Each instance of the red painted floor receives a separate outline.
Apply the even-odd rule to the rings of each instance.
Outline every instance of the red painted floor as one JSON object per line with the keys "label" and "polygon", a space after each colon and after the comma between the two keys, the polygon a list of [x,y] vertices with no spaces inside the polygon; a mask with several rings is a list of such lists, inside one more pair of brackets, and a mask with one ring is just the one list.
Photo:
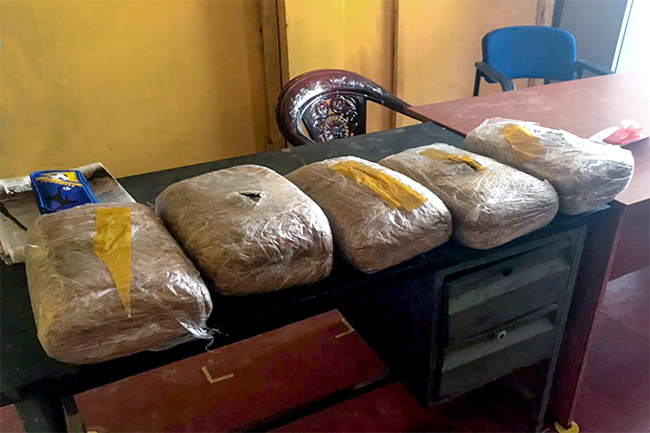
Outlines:
{"label": "red painted floor", "polygon": [[25,431],[23,425],[22,421],[14,405],[5,406],[0,409],[0,433],[21,433]]}
{"label": "red painted floor", "polygon": [[[609,433],[650,432],[650,267],[610,282],[601,309],[597,314],[592,346],[587,359],[583,381],[579,390],[574,416],[583,433]],[[392,431],[422,431],[487,432],[530,431],[526,410],[496,402],[492,397],[503,392],[497,385],[491,385],[425,412],[400,383],[379,389],[355,400],[348,401],[278,429],[285,432],[300,431],[322,432],[327,431],[351,432]]]}
{"label": "red painted floor", "polygon": [[276,429],[274,432],[403,432],[419,430],[427,420],[427,411],[420,406],[414,397],[399,382],[381,388],[357,398],[334,406]]}
{"label": "red painted floor", "polygon": [[597,315],[592,338],[592,346],[588,354],[582,383],[578,391],[576,406],[574,416],[583,433],[615,432],[650,432],[650,267],[617,279],[609,283],[602,306]]}

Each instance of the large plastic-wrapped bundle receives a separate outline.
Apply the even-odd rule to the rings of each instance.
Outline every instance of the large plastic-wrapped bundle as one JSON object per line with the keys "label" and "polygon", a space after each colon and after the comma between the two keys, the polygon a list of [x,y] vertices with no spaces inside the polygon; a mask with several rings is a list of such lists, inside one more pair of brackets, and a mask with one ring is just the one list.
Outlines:
{"label": "large plastic-wrapped bundle", "polygon": [[353,157],[341,157],[314,163],[300,168],[286,176],[315,201],[323,210],[329,219],[337,248],[346,259],[363,272],[372,273],[400,263],[445,243],[452,234],[451,215],[440,199],[421,185],[405,176],[374,163]]}
{"label": "large plastic-wrapped bundle", "polygon": [[242,295],[271,291],[292,286],[312,283],[329,275],[333,261],[333,241],[328,221],[320,208],[294,185],[272,170],[257,165],[244,165],[209,173],[173,184],[163,191],[156,200],[156,210],[172,233],[201,270],[214,284],[216,290],[225,295]]}
{"label": "large plastic-wrapped bundle", "polygon": [[145,206],[133,203],[125,204],[91,204],[56,213],[41,216],[29,230],[26,262],[30,296],[40,342],[48,355],[61,361],[78,364],[99,362],[142,351],[163,349],[196,338],[211,338],[206,327],[206,321],[212,310],[212,301],[198,271],[152,211]]}
{"label": "large plastic-wrapped bundle", "polygon": [[560,198],[560,212],[571,215],[575,215],[589,211],[609,202],[626,189],[632,176],[634,165],[634,160],[631,152],[616,146],[598,143],[578,137],[565,131],[547,128],[531,122],[499,118],[493,118],[485,121],[466,136],[464,146],[467,150],[487,156],[519,169],[540,179],[547,179],[556,190]]}
{"label": "large plastic-wrapped bundle", "polygon": [[542,227],[550,222],[558,212],[558,195],[550,184],[492,159],[471,153],[446,144],[437,143],[404,151],[384,158],[380,164],[403,174],[427,187],[439,197],[451,211],[453,217],[454,237],[463,245],[478,249],[489,249],[508,242]]}

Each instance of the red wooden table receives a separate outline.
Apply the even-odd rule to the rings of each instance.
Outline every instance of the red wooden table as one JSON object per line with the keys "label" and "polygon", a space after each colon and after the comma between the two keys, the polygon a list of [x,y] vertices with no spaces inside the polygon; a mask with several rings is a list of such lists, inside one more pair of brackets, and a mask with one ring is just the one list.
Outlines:
{"label": "red wooden table", "polygon": [[[582,137],[588,137],[607,127],[620,125],[621,120],[631,118],[645,126],[646,132],[650,134],[650,75],[639,72],[633,72],[585,79],[523,89],[512,92],[506,92],[408,108],[409,112],[437,123],[464,135],[490,117],[501,117],[534,121],[548,127],[563,129]],[[627,206],[650,200],[650,141],[646,139],[641,142],[626,147],[635,155],[635,173],[629,188],[617,198],[617,202]]]}
{"label": "red wooden table", "polygon": [[[616,211],[608,220],[589,230],[574,295],[549,407],[555,417],[565,425],[570,424],[576,389],[579,385],[584,357],[589,347],[589,339],[594,317],[600,303],[607,281],[649,265],[650,248],[650,139],[625,147],[634,153],[635,171],[628,189],[617,197],[612,205]],[[534,121],[544,126],[563,129],[583,137],[588,137],[607,127],[619,125],[623,119],[635,119],[650,133],[650,75],[634,72],[585,79],[409,108],[412,115],[432,121],[464,135],[488,118],[501,117]]]}

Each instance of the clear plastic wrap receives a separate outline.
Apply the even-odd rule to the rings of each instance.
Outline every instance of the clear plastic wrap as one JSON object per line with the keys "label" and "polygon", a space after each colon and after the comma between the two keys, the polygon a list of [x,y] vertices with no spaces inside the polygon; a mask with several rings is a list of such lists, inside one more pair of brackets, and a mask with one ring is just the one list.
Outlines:
{"label": "clear plastic wrap", "polygon": [[552,186],[546,182],[486,157],[474,154],[446,144],[439,143],[407,150],[383,159],[380,164],[407,176],[428,188],[440,198],[450,210],[453,216],[454,236],[462,245],[477,249],[489,249],[508,242],[544,226],[552,220],[558,211],[558,196]]}
{"label": "clear plastic wrap", "polygon": [[201,270],[205,276],[213,281],[216,290],[227,295],[242,295],[271,291],[297,285],[312,283],[329,275],[333,262],[333,241],[328,221],[320,208],[294,185],[272,170],[257,165],[244,165],[209,173],[171,185],[156,198],[156,210],[172,233]]}
{"label": "clear plastic wrap", "polygon": [[562,130],[552,129],[540,126],[536,123],[500,118],[493,118],[485,121],[466,136],[463,147],[470,151],[490,157],[551,183],[560,197],[560,212],[570,215],[577,215],[597,208],[609,202],[627,188],[632,176],[635,161],[630,151],[608,144],[601,144],[581,138]]}
{"label": "clear plastic wrap", "polygon": [[[212,310],[212,302],[208,291],[197,270],[151,210],[145,206],[133,203],[118,204],[91,204],[56,213],[41,216],[29,230],[26,262],[29,291],[40,342],[49,356],[64,362],[79,364],[100,362],[146,350],[159,350],[197,338],[211,339],[205,323]],[[126,218],[125,231],[116,235],[114,213],[122,211]],[[105,241],[105,257],[98,250],[101,235]],[[111,267],[106,257],[112,255],[118,266]],[[99,212],[109,215],[109,219],[100,220]],[[123,249],[114,247],[124,240]],[[127,283],[120,289],[120,281]]]}
{"label": "clear plastic wrap", "polygon": [[[315,201],[323,210],[330,221],[335,243],[344,258],[364,272],[373,273],[397,264],[430,250],[448,241],[452,232],[451,215],[440,199],[421,185],[405,176],[374,163],[353,157],[341,157],[314,163],[300,168],[286,176]],[[371,169],[370,176],[379,182],[376,190],[333,169],[343,163],[360,164]],[[382,184],[387,189],[394,187],[405,189],[417,196],[421,202],[402,206],[382,196]]]}

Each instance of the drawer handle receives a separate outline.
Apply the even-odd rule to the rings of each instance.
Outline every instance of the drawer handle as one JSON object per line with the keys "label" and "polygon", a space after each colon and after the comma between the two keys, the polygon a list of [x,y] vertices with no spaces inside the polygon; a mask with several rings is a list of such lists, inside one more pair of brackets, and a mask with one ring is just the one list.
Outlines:
{"label": "drawer handle", "polygon": [[211,384],[223,381],[234,377],[234,373],[215,378],[212,378],[207,368],[208,367],[202,366],[202,370],[206,378],[210,384]]}
{"label": "drawer handle", "polygon": [[500,330],[496,335],[497,340],[499,340],[505,338],[507,335],[507,331],[505,330]]}
{"label": "drawer handle", "polygon": [[512,274],[513,272],[513,268],[510,268],[503,270],[502,273],[503,276],[508,276]]}

